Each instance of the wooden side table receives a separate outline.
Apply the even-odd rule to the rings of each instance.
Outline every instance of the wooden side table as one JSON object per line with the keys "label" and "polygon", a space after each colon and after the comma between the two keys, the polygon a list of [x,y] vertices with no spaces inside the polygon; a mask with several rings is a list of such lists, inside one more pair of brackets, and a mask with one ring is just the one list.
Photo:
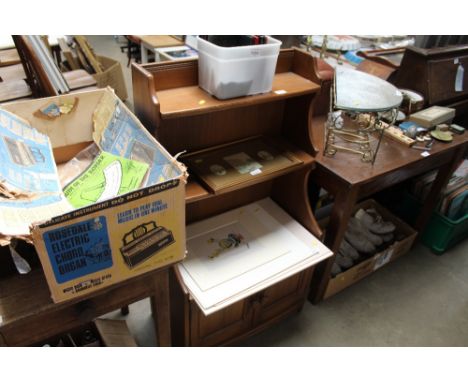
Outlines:
{"label": "wooden side table", "polygon": [[152,51],[154,53],[157,48],[180,46],[184,45],[184,42],[172,36],[168,35],[140,35],[136,37],[140,38],[141,48],[141,63],[143,64],[148,62],[148,51]]}
{"label": "wooden side table", "polygon": [[[374,165],[362,162],[359,156],[343,152],[338,152],[332,157],[323,156],[325,115],[313,118],[314,142],[319,151],[316,157],[316,169],[311,174],[311,182],[322,187],[335,196],[335,200],[325,238],[324,243],[336,254],[343,239],[346,228],[354,207],[358,201],[386,188],[431,170],[438,169],[438,174],[424,203],[414,227],[418,232],[422,232],[432,212],[436,205],[439,194],[445,186],[460,160],[467,150],[468,134],[460,135],[454,135],[454,140],[450,143],[435,142],[429,156],[425,157],[421,156],[421,151],[409,148],[384,136]],[[322,300],[329,281],[331,277],[331,268],[335,258],[332,257],[319,264],[313,278],[309,299],[316,303]]]}
{"label": "wooden side table", "polygon": [[56,304],[52,302],[47,284],[42,269],[35,269],[26,275],[16,275],[0,279],[0,346],[29,346],[80,326],[104,314],[145,298],[150,297],[155,328],[160,346],[171,346],[169,283],[168,273],[170,267],[166,267],[103,289],[84,297],[61,303]]}

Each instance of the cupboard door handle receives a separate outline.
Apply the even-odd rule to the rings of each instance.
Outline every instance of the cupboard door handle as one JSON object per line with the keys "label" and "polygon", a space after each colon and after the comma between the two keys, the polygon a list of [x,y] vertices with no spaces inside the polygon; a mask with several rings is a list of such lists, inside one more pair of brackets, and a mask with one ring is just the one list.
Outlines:
{"label": "cupboard door handle", "polygon": [[252,305],[257,304],[262,304],[264,300],[265,296],[266,297],[264,292],[259,292],[251,297],[251,301],[250,301]]}
{"label": "cupboard door handle", "polygon": [[262,304],[263,304],[264,301],[266,297],[266,293],[264,292],[263,291],[259,297],[259,303]]}

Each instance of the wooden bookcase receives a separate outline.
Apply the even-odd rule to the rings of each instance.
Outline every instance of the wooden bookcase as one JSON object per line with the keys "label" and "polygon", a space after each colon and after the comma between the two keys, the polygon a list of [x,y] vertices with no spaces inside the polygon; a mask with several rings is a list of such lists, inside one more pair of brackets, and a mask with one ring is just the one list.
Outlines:
{"label": "wooden bookcase", "polygon": [[457,123],[464,125],[468,120],[468,80],[466,75],[462,78],[461,91],[456,91],[455,86],[458,66],[461,65],[466,69],[468,65],[468,45],[459,45],[461,46],[441,47],[426,49],[414,47],[407,47],[399,68],[391,82],[399,88],[411,89],[420,93],[425,97],[425,106],[437,105],[455,108]]}
{"label": "wooden bookcase", "polygon": [[[308,177],[315,164],[314,158],[316,151],[312,143],[311,118],[315,100],[320,88],[315,59],[305,52],[295,49],[280,51],[271,93],[219,101],[198,87],[198,60],[156,63],[141,65],[133,64],[132,71],[135,113],[146,127],[171,154],[176,154],[185,150],[191,152],[238,141],[247,138],[261,135],[285,144],[303,163],[297,166],[246,182],[220,193],[213,194],[191,175],[186,188],[186,207],[187,223],[198,221],[264,198],[270,197],[296,220],[316,236],[320,238],[322,234],[310,208],[308,197]],[[209,316],[204,316],[185,288],[176,269],[171,276],[172,332],[175,345],[209,346],[230,344],[263,329],[287,315],[301,309],[306,298],[313,271],[312,267]]]}

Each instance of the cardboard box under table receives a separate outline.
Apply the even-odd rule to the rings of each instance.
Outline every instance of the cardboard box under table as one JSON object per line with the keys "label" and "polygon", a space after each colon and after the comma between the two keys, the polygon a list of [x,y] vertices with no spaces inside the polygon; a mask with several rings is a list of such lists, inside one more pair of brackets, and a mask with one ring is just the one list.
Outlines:
{"label": "cardboard box under table", "polygon": [[[186,175],[185,168],[179,163],[153,138],[125,105],[109,88],[87,92],[8,104],[1,107],[27,121],[33,127],[50,138],[56,164],[66,163],[94,140],[103,151],[148,163],[149,167],[146,186],[130,192],[55,216],[34,224],[32,228],[32,240],[43,267],[53,300],[59,302],[90,293],[118,282],[182,260],[185,255],[185,191]],[[59,103],[69,100],[77,100],[74,111],[50,120],[37,117],[37,111],[53,101]]]}
{"label": "cardboard box under table", "polygon": [[34,345],[39,346],[64,347],[136,347],[137,345],[134,338],[130,332],[125,320],[96,319],[94,321],[68,332],[41,342]]}
{"label": "cardboard box under table", "polygon": [[407,253],[410,249],[416,237],[417,232],[404,222],[372,199],[370,199],[356,205],[355,213],[360,208],[366,209],[371,208],[376,209],[378,213],[382,216],[384,220],[393,222],[396,226],[395,235],[403,238],[394,242],[389,246],[371,257],[357,264],[333,278],[329,281],[324,295],[324,299],[330,297],[360,280],[377,270],[388,263]]}
{"label": "cardboard box under table", "polygon": [[98,56],[98,59],[104,68],[104,71],[101,73],[96,73],[92,75],[97,82],[97,87],[102,88],[109,86],[113,88],[117,96],[124,102],[128,97],[126,86],[121,65],[118,61],[104,56]]}

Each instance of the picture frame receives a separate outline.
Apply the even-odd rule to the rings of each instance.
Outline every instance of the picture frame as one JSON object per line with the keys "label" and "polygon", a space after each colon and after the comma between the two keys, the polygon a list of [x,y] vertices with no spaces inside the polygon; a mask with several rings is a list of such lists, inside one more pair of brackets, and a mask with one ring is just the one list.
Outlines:
{"label": "picture frame", "polygon": [[255,139],[245,140],[228,145],[219,146],[213,149],[201,151],[181,157],[181,161],[185,163],[189,169],[189,173],[194,173],[200,180],[205,185],[213,192],[216,193],[233,186],[235,186],[251,180],[269,175],[304,163],[279,143],[265,137],[256,137]]}
{"label": "picture frame", "polygon": [[189,59],[198,59],[198,52],[194,49],[186,45],[182,46],[178,46],[158,48],[155,50],[157,57],[157,61],[173,61]]}

